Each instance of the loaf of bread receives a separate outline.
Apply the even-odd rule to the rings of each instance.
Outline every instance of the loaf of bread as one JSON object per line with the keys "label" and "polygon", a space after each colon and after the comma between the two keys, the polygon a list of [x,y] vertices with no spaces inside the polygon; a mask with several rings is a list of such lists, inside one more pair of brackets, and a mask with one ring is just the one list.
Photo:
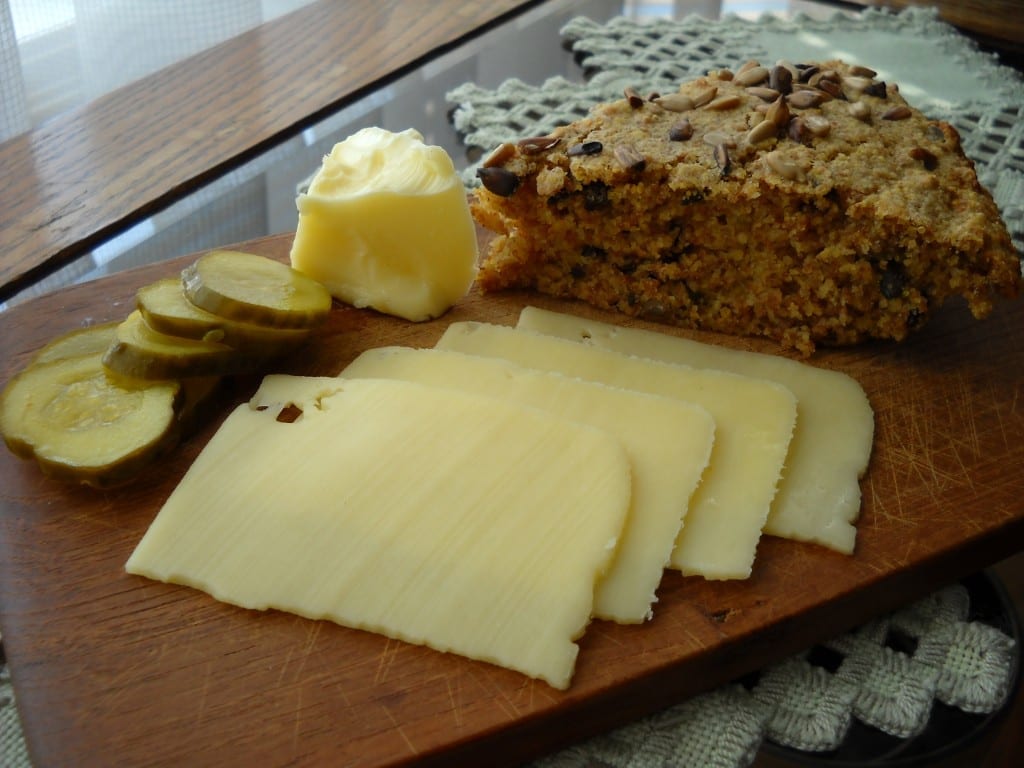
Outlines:
{"label": "loaf of bread", "polygon": [[691,328],[777,339],[784,347],[808,355],[819,345],[847,345],[874,338],[902,340],[951,296],[963,296],[975,318],[989,314],[996,295],[1017,296],[1021,281],[1020,259],[990,194],[982,187],[952,125],[931,120],[907,104],[895,84],[882,82],[869,68],[831,61],[815,64],[762,66],[751,61],[733,71],[718,71],[684,84],[674,93],[640,95],[627,89],[624,99],[596,106],[589,116],[541,137],[530,137],[500,145],[478,170],[481,183],[470,206],[478,223],[495,232],[477,278],[483,291],[528,288],[630,315]]}

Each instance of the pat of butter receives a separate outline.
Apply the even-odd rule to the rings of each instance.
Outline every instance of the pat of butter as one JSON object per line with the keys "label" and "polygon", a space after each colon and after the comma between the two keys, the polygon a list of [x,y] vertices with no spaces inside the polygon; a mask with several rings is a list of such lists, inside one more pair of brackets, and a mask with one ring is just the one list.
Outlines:
{"label": "pat of butter", "polygon": [[681,573],[715,579],[747,578],[751,573],[757,547],[787,453],[796,418],[796,400],[789,390],[776,383],[720,371],[699,369],[646,360],[519,329],[481,323],[461,322],[451,324],[438,343],[437,348],[506,359],[521,365],[699,404],[711,414],[717,427],[710,462],[692,501],[670,561]]}
{"label": "pat of butter", "polygon": [[[606,432],[500,400],[400,381],[269,376],[252,401],[237,408],[214,435],[160,511],[126,564],[128,572],[195,587],[226,602],[254,609],[276,608],[314,619],[324,619],[505,666],[564,689],[569,684],[579,650],[575,642],[590,621],[595,582],[611,560],[629,508],[631,489],[629,461],[620,443]],[[289,404],[303,411],[295,421],[278,418]]]}
{"label": "pat of butter", "polygon": [[621,442],[631,462],[633,495],[630,513],[611,567],[596,586],[594,616],[624,623],[638,623],[650,618],[658,587],[684,519],[690,499],[710,458],[715,424],[706,410],[692,404],[524,368],[505,361],[441,350],[389,347],[367,350],[341,372],[341,377],[398,379],[489,395],[506,401],[537,408],[608,431]]}
{"label": "pat of butter", "polygon": [[364,128],[333,148],[312,180],[306,193],[298,195],[298,225],[291,253],[291,266],[324,284],[335,298],[357,307],[367,307],[416,322],[438,317],[467,293],[476,275],[477,247],[475,227],[469,212],[466,191],[448,155],[441,147],[424,145],[422,136],[412,128],[396,134],[379,128]]}
{"label": "pat of butter", "polygon": [[647,330],[617,326],[527,306],[522,312],[517,327],[586,343],[601,348],[674,363],[728,370],[779,382],[791,390],[798,399],[798,419],[786,467],[765,528],[767,534],[814,543],[848,554],[854,551],[861,496],[859,481],[867,469],[873,443],[874,415],[866,394],[858,382],[841,372],[822,369],[782,357],[718,347]]}

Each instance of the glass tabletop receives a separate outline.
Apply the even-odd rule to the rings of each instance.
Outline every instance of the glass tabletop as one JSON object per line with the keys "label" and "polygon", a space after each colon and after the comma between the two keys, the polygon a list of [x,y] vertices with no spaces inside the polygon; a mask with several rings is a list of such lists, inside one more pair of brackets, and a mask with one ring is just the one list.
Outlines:
{"label": "glass tabletop", "polygon": [[[90,251],[0,303],[0,311],[66,285],[90,280],[130,267],[296,228],[295,192],[334,144],[361,127],[374,124],[394,131],[414,126],[429,142],[444,146],[460,169],[472,160],[449,119],[452,107],[445,94],[466,81],[489,89],[512,77],[536,86],[553,75],[581,81],[585,76],[563,45],[560,30],[572,17],[585,16],[599,23],[618,16],[645,22],[698,16],[709,19],[807,16],[818,20],[840,13],[853,15],[876,0],[837,2],[796,0],[550,0],[523,4],[528,10],[462,45],[437,56],[422,67],[294,134],[173,204],[129,226],[112,227],[113,235]],[[315,4],[312,0],[232,0],[224,2],[139,3],[123,0],[0,0],[0,142],[46,126],[48,121],[218,45]],[[938,1],[941,16],[983,35],[995,16],[1006,19],[1006,38],[1012,40],[1019,23],[1015,0],[1004,0],[978,7]],[[899,0],[882,5],[902,8],[910,3]],[[331,89],[330,81],[315,83],[317,88]],[[344,67],[346,52],[341,50],[337,61]]]}
{"label": "glass tabletop", "polygon": [[[584,75],[562,43],[559,30],[573,17],[584,16],[600,23],[618,15],[643,22],[659,19],[680,19],[695,14],[711,20],[731,15],[754,19],[766,14],[789,17],[799,13],[822,19],[839,12],[833,4],[795,0],[553,0],[540,4],[322,120],[174,204],[119,233],[80,258],[0,304],[0,311],[33,297],[128,268],[296,228],[295,193],[334,144],[359,129],[371,124],[395,131],[413,127],[429,142],[444,147],[460,170],[472,160],[450,120],[449,90],[468,81],[490,89],[513,77],[535,86],[553,75],[581,81]],[[5,52],[13,41],[20,52],[21,112],[7,132],[42,125],[52,116],[268,21],[309,4],[309,0],[240,0],[231,3],[141,4],[129,3],[7,0],[8,18],[0,17],[0,35],[6,35]],[[4,113],[11,119],[16,104]]]}

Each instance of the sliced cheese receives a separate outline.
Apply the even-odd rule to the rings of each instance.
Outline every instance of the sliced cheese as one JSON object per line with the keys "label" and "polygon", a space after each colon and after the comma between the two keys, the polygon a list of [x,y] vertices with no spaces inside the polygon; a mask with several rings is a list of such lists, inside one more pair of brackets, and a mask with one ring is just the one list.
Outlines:
{"label": "sliced cheese", "polygon": [[[569,685],[578,651],[576,643],[591,617],[594,583],[609,564],[628,511],[631,493],[629,462],[619,442],[605,432],[533,409],[459,392],[398,381],[294,378],[277,380],[228,417],[173,492],[127,562],[128,572],[196,587],[221,600],[251,609],[277,608],[315,619],[321,618],[512,668],[563,689]],[[289,404],[302,412],[291,422]]]}
{"label": "sliced cheese", "polygon": [[859,481],[866,471],[872,448],[874,425],[873,411],[861,385],[848,375],[780,357],[719,347],[645,330],[621,327],[527,306],[522,312],[517,327],[586,343],[601,348],[669,362],[720,369],[776,381],[791,389],[798,401],[798,420],[784,474],[765,528],[768,534],[820,544],[846,554],[854,551],[861,496]]}
{"label": "sliced cheese", "polygon": [[507,359],[517,364],[699,404],[711,414],[717,427],[710,463],[693,498],[670,563],[684,574],[701,575],[709,579],[741,579],[750,576],[758,542],[781,471],[796,418],[796,400],[786,388],[774,383],[720,371],[696,369],[636,358],[541,334],[494,325],[464,322],[451,324],[436,347]]}
{"label": "sliced cheese", "polygon": [[367,350],[340,374],[349,378],[392,378],[479,393],[538,408],[606,430],[619,439],[631,461],[633,498],[630,514],[612,565],[595,589],[594,616],[624,623],[639,623],[650,617],[663,570],[667,565],[691,497],[709,460],[715,424],[706,410],[692,404],[524,368],[500,359],[466,355],[452,351],[392,347]]}

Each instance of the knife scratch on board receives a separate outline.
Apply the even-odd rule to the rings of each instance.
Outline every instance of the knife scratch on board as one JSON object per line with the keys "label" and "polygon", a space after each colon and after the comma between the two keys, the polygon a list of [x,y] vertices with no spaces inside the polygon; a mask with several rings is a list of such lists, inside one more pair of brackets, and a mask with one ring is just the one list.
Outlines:
{"label": "knife scratch on board", "polygon": [[[964,441],[960,441],[954,438],[951,442],[952,453],[957,463],[957,469],[949,474],[950,484],[966,481],[973,494],[977,491],[968,462],[964,460],[961,450],[964,446]],[[974,440],[967,441],[970,455],[977,456],[980,452],[976,427],[972,419],[971,424]]]}
{"label": "knife scratch on board", "polygon": [[[708,645],[707,642],[689,628],[684,627],[682,630],[685,635],[693,644],[694,648],[699,649],[703,649]],[[715,631],[719,638],[725,638],[727,634],[705,609],[701,609],[708,621],[705,626],[709,625],[714,627]]]}
{"label": "knife scratch on board", "polygon": [[309,626],[307,629],[306,639],[299,662],[298,668],[293,676],[297,680],[300,678],[320,634],[323,622],[317,621],[308,622]]}
{"label": "knife scratch on board", "polygon": [[447,689],[450,708],[456,727],[461,727],[463,724],[463,719],[461,709],[458,704],[458,693],[457,686],[453,686],[453,683],[450,677],[444,675],[444,682]]}
{"label": "knife scratch on board", "polygon": [[401,647],[401,643],[390,638],[385,638],[385,645],[378,658],[378,667],[374,678],[374,682],[379,684],[386,680],[391,667]]}
{"label": "knife scratch on board", "polygon": [[1012,396],[1008,402],[1002,403],[997,400],[995,402],[994,408],[996,415],[996,426],[1003,439],[1003,443],[1008,449],[1017,443],[1018,437],[1015,433],[1012,437],[1007,430],[1006,419],[1004,416],[1004,410],[1011,415],[1016,412],[1019,393],[1019,386],[1015,386],[1013,390]]}
{"label": "knife scratch on board", "polygon": [[871,497],[871,507],[874,517],[882,520],[895,521],[903,519],[902,505],[900,495],[894,494],[893,499],[897,508],[897,512],[890,512],[888,505],[889,497],[879,493],[873,483],[869,486]]}
{"label": "knife scratch on board", "polygon": [[393,726],[392,732],[398,735],[410,754],[415,755],[419,755],[420,751],[415,745],[405,732],[403,723],[398,720],[389,708],[386,706],[381,709],[386,715]]}
{"label": "knife scratch on board", "polygon": [[196,708],[195,722],[199,724],[203,722],[212,676],[212,662],[208,662],[204,665],[203,684],[200,693],[198,704]]}
{"label": "knife scratch on board", "polygon": [[296,688],[296,696],[294,712],[292,735],[292,753],[295,754],[300,742],[300,735],[302,723],[302,716],[303,708],[302,704],[303,692],[303,688],[300,686]]}
{"label": "knife scratch on board", "polygon": [[284,681],[285,674],[290,664],[295,648],[289,647],[281,665],[280,672],[277,683],[279,687]]}
{"label": "knife scratch on board", "polygon": [[[516,705],[509,692],[503,688],[499,688],[494,690],[497,695],[495,701],[504,712],[513,720],[519,717],[522,713],[522,708]],[[536,681],[531,679],[528,684],[532,687],[536,685]],[[532,701],[532,693],[530,698]]]}

